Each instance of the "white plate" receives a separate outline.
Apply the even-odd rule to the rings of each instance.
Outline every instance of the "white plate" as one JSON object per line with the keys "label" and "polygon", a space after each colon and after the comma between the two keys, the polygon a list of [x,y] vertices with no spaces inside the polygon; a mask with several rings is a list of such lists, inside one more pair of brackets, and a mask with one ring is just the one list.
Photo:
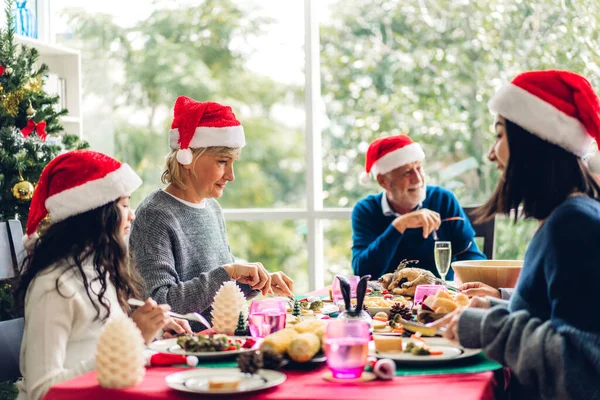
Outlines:
{"label": "white plate", "polygon": [[[438,351],[443,351],[443,355],[414,355],[409,353],[395,352],[384,353],[375,351],[374,343],[372,341],[369,346],[369,355],[379,358],[388,358],[394,360],[397,364],[416,365],[422,365],[441,364],[469,358],[481,353],[481,349],[465,349],[442,338],[423,338],[430,349]],[[412,341],[409,339],[403,339],[403,348],[405,348],[407,343]]]}
{"label": "white plate", "polygon": [[[254,351],[254,349],[247,349],[243,348],[238,350],[211,352],[188,352],[181,348],[177,343],[177,338],[172,338],[168,339],[158,340],[151,343],[148,348],[155,351],[168,353],[197,356],[200,362],[204,360],[213,360],[233,357],[245,352]],[[231,339],[245,339],[247,338],[235,337],[231,337]]]}
{"label": "white plate", "polygon": [[332,304],[324,304],[324,305],[321,310],[321,312],[323,315],[327,315],[339,312],[340,311],[338,307]]}
{"label": "white plate", "polygon": [[[271,370],[259,370],[258,372],[265,380],[253,375],[242,374],[238,368],[224,368],[222,369],[196,369],[179,372],[166,376],[165,380],[167,385],[171,388],[180,391],[192,393],[198,393],[214,395],[228,395],[254,392],[274,387],[286,381],[286,375],[280,372]],[[208,390],[208,382],[210,378],[222,378],[231,376],[241,377],[239,388],[235,390],[226,389],[222,390]]]}

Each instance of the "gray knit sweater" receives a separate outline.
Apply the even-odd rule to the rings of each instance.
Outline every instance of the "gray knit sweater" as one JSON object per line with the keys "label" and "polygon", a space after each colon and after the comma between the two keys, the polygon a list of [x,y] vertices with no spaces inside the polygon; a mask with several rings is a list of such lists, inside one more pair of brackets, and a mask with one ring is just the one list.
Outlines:
{"label": "gray knit sweater", "polygon": [[[159,303],[169,304],[173,310],[180,313],[199,312],[210,319],[210,307],[216,292],[222,284],[231,279],[222,265],[234,262],[227,239],[225,224],[220,206],[216,200],[207,198],[205,208],[195,208],[184,204],[161,190],[157,190],[144,199],[136,211],[136,218],[133,223],[129,243],[133,262],[144,281],[146,293]],[[249,285],[239,285],[247,298],[256,294]]]}

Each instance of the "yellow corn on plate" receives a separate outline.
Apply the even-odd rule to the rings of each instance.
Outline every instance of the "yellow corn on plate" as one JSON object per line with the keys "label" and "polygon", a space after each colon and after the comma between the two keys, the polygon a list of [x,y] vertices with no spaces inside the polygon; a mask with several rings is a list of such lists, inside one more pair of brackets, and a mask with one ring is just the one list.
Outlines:
{"label": "yellow corn on plate", "polygon": [[263,351],[267,350],[282,355],[286,353],[288,349],[290,344],[295,337],[298,336],[298,332],[292,328],[286,328],[281,330],[267,336],[264,340],[260,347]]}
{"label": "yellow corn on plate", "polygon": [[291,359],[297,362],[302,363],[311,360],[321,347],[321,343],[319,339],[314,333],[306,333],[298,334],[292,341],[288,349],[288,354]]}
{"label": "yellow corn on plate", "polygon": [[314,333],[320,328],[325,325],[325,321],[318,319],[312,319],[310,320],[306,320],[301,322],[297,324],[293,327],[298,333],[303,333],[310,332]]}

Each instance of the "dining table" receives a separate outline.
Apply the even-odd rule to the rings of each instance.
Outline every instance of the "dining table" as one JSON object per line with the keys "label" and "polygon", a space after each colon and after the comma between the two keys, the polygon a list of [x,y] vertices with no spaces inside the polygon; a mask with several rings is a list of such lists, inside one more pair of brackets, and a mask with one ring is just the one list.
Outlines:
{"label": "dining table", "polygon": [[[239,400],[248,399],[271,400],[327,400],[336,399],[349,400],[382,399],[388,398],[417,400],[422,399],[434,399],[437,395],[446,400],[484,400],[501,398],[505,392],[508,380],[508,371],[481,354],[469,364],[447,369],[441,368],[435,369],[403,368],[399,366],[395,377],[391,380],[378,380],[355,382],[328,381],[323,378],[328,369],[325,363],[310,368],[281,370],[286,376],[286,381],[277,386],[250,394],[222,395],[209,395],[177,391],[168,386],[165,379],[168,375],[192,369],[186,366],[148,367],[143,380],[138,386],[122,389],[109,389],[101,387],[98,382],[94,371],[54,385],[45,396],[43,400],[73,400],[77,399],[94,400],[129,400],[148,399],[165,400],[188,399],[223,399],[234,398]],[[305,294],[308,296],[323,296],[328,294],[328,288]],[[230,363],[223,363],[224,367],[232,367]],[[219,368],[218,362],[209,368]],[[204,365],[200,364],[195,368],[208,368]]]}

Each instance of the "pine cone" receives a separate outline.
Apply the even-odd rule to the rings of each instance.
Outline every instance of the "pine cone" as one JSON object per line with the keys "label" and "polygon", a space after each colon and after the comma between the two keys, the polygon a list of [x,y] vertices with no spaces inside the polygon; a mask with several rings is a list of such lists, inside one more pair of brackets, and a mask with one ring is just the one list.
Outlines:
{"label": "pine cone", "polygon": [[408,321],[412,320],[412,313],[410,308],[402,304],[398,303],[394,303],[390,310],[390,319],[394,319],[395,316],[398,315],[403,319]]}
{"label": "pine cone", "polygon": [[265,369],[277,370],[283,366],[284,360],[282,355],[268,350],[262,351],[262,355],[263,367]]}
{"label": "pine cone", "polygon": [[244,373],[253,374],[263,367],[263,363],[261,354],[257,351],[253,351],[251,352],[243,353],[238,356],[237,362],[241,372]]}

